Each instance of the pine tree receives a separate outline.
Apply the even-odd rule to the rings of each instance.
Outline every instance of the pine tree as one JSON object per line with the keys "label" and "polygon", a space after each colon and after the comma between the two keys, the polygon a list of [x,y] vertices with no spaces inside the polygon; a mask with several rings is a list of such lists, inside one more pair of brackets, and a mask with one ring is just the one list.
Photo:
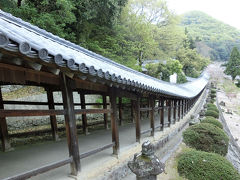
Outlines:
{"label": "pine tree", "polygon": [[240,75],[240,54],[237,48],[235,46],[232,50],[229,61],[228,62],[226,65],[226,70],[224,71],[225,73],[226,74],[231,76],[233,80],[237,77],[236,76]]}

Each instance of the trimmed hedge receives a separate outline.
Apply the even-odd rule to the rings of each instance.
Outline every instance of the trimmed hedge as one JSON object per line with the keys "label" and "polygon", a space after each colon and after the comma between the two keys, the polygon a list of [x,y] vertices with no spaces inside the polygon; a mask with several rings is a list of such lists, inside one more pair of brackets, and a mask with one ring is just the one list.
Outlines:
{"label": "trimmed hedge", "polygon": [[217,107],[216,105],[212,103],[208,103],[207,106],[208,107],[218,108]]}
{"label": "trimmed hedge", "polygon": [[208,116],[206,118],[201,121],[201,123],[209,123],[214,125],[222,129],[223,129],[223,125],[220,123],[222,122],[220,122],[216,119],[214,117]]}
{"label": "trimmed hedge", "polygon": [[211,110],[207,110],[205,114],[205,116],[211,116],[217,119],[219,118],[219,113],[215,111]]}
{"label": "trimmed hedge", "polygon": [[208,107],[207,109],[208,111],[212,110],[210,111],[214,111],[218,113],[219,113],[219,112],[218,108],[212,107]]}
{"label": "trimmed hedge", "polygon": [[214,99],[216,96],[216,94],[212,94],[210,95],[211,99]]}
{"label": "trimmed hedge", "polygon": [[224,156],[227,154],[228,148],[229,139],[228,137],[223,130],[212,124],[206,123],[199,123],[199,124],[191,126],[183,132],[183,139],[186,144],[187,145],[198,150],[200,150],[208,152],[214,152]]}
{"label": "trimmed hedge", "polygon": [[213,153],[202,152],[202,151],[191,150],[182,154],[181,154],[178,160],[178,164],[177,168],[180,175],[190,180],[240,180],[240,176],[238,172],[237,171],[228,160],[221,156],[217,154]]}
{"label": "trimmed hedge", "polygon": [[216,100],[215,99],[211,99],[210,102],[210,103],[214,103]]}
{"label": "trimmed hedge", "polygon": [[211,94],[216,94],[216,89],[211,89]]}

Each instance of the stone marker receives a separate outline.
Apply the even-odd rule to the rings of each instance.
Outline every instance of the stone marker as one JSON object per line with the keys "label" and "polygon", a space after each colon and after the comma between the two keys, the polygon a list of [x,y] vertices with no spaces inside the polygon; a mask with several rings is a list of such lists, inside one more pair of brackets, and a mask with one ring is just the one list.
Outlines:
{"label": "stone marker", "polygon": [[149,142],[151,141],[145,141],[142,145],[142,152],[138,154],[135,154],[133,160],[128,162],[128,166],[135,175],[136,173],[136,179],[139,180],[156,180],[158,175],[165,171],[165,165],[161,162],[160,161],[156,155],[154,155],[154,146]]}

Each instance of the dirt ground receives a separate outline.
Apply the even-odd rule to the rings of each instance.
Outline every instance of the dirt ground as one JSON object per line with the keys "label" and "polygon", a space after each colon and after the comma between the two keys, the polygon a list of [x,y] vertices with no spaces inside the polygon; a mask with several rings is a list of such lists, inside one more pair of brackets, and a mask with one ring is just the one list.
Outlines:
{"label": "dirt ground", "polygon": [[227,125],[230,130],[232,135],[239,146],[240,146],[240,132],[239,134],[240,126],[240,88],[236,87],[234,83],[231,81],[230,77],[225,75],[223,72],[224,68],[220,66],[220,63],[215,63],[211,65],[210,65],[207,70],[212,77],[212,81],[216,84],[218,89],[217,96],[219,103],[222,101],[225,103],[225,106],[220,106],[223,110],[223,115],[226,121]]}

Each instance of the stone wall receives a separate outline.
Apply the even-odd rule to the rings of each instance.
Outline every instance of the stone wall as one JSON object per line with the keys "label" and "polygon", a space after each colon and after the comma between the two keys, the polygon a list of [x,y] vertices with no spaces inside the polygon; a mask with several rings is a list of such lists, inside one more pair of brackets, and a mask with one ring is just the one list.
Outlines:
{"label": "stone wall", "polygon": [[[40,117],[35,116],[31,117],[7,117],[7,122],[9,131],[10,130],[15,130],[25,128],[42,125],[46,125],[50,124],[50,117],[48,116],[42,116]],[[20,101],[47,102],[47,96],[44,92],[44,94],[32,95],[30,94],[25,96],[21,98],[9,99],[8,100]],[[44,105],[4,105],[4,108],[12,110],[17,109],[28,109],[32,110],[36,109],[37,110],[41,109],[44,110],[48,109],[48,106]],[[2,89],[3,94],[9,92],[13,92],[22,88],[22,86],[3,86]],[[87,115],[88,119],[88,123],[89,122],[103,119],[103,114],[91,114]],[[85,95],[86,101],[86,103],[95,103],[97,98],[98,99],[102,96],[92,95]],[[61,92],[54,92],[54,102],[58,103],[62,103],[62,99]],[[75,104],[76,103],[80,103],[80,97],[78,93],[74,91],[73,95]],[[57,120],[58,124],[63,124],[64,122],[64,116],[57,116]],[[63,109],[63,107],[61,106],[55,106],[55,109]],[[77,115],[77,120],[81,120],[81,115]],[[95,108],[97,107],[91,106],[87,106],[87,108]],[[80,106],[76,106],[75,109],[80,109]]]}

